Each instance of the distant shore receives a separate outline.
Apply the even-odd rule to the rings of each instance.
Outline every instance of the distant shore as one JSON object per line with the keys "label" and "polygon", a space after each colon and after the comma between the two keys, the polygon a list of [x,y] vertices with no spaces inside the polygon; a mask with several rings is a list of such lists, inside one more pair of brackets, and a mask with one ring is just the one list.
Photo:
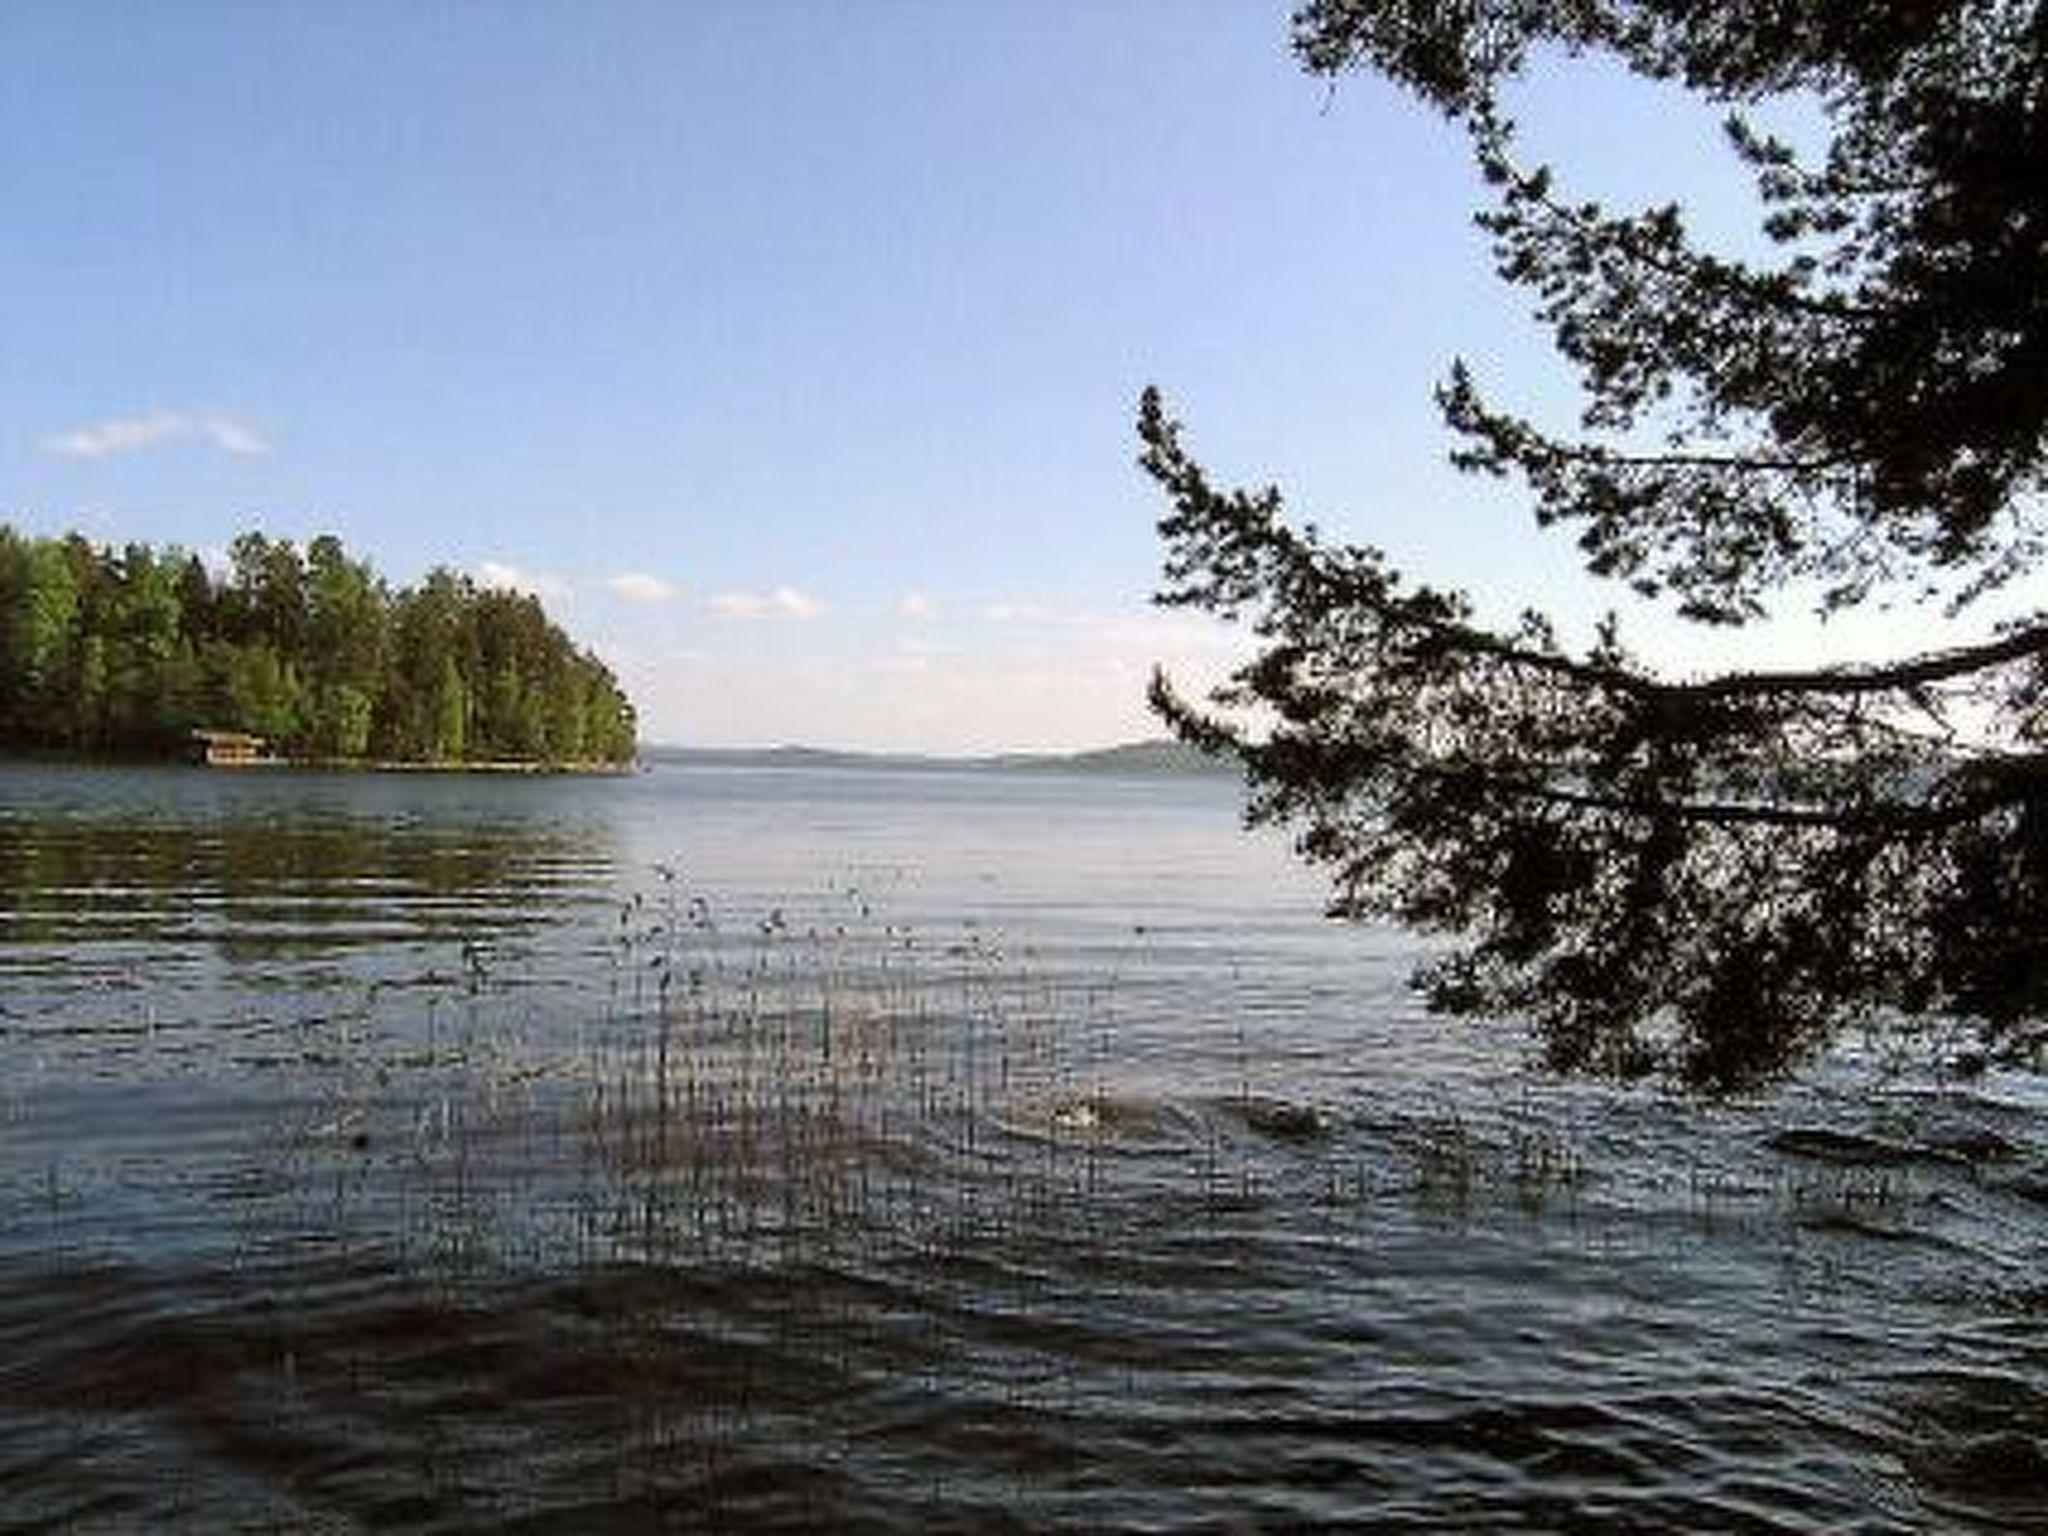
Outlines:
{"label": "distant shore", "polygon": [[1145,776],[1234,776],[1238,770],[1233,760],[1210,757],[1178,741],[1157,739],[1071,753],[1009,752],[960,756],[891,752],[873,752],[789,745],[765,748],[689,747],[664,744],[644,745],[640,753],[645,762],[691,766],[808,769],[883,769],[912,772],[1072,772]]}
{"label": "distant shore", "polygon": [[644,745],[633,760],[625,762],[488,759],[468,761],[281,756],[265,755],[203,763],[168,752],[117,752],[0,746],[0,761],[119,766],[188,766],[221,772],[290,770],[343,773],[412,774],[472,774],[526,776],[632,776],[660,764],[758,768],[860,768],[908,771],[1033,773],[1046,771],[1139,776],[1236,776],[1238,766],[1228,758],[1212,758],[1183,743],[1159,739],[1078,752],[1007,752],[956,756],[910,753],[870,752],[798,746],[763,748],[686,747],[667,744]]}

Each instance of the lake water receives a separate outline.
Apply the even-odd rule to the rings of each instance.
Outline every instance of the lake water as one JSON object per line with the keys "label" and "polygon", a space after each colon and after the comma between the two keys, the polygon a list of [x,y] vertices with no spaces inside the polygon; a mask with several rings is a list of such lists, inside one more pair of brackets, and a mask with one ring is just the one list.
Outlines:
{"label": "lake water", "polygon": [[1997,1070],[1965,1080],[1851,1050],[1775,1096],[1732,1106],[1530,1076],[1515,1032],[1430,1020],[1402,986],[1417,943],[1320,919],[1317,886],[1274,841],[1242,834],[1227,779],[662,764],[623,780],[0,768],[0,1531],[60,1531],[1935,1530],[2048,1526],[2048,1094],[2038,1076]]}

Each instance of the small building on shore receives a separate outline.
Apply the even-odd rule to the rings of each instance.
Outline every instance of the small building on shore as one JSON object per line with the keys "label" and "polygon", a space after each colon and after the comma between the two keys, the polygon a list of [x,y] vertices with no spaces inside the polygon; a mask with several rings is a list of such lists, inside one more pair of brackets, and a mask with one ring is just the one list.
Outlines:
{"label": "small building on shore", "polygon": [[198,765],[218,767],[253,766],[271,764],[281,761],[270,751],[267,739],[247,732],[213,729],[195,729],[190,733],[189,753],[191,761]]}

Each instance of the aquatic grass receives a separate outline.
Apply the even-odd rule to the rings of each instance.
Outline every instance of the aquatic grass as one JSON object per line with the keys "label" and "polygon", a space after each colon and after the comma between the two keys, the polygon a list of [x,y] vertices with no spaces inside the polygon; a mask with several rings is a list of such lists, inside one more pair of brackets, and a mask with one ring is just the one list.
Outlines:
{"label": "aquatic grass", "polygon": [[1788,1169],[1780,1175],[1775,1192],[1780,1211],[1795,1230],[1823,1231],[1838,1230],[1878,1236],[1901,1235],[1900,1220],[1919,1198],[1918,1188],[1908,1169],[1896,1167],[1825,1167]]}
{"label": "aquatic grass", "polygon": [[1427,1096],[1425,1109],[1399,1120],[1393,1131],[1411,1166],[1410,1188],[1417,1203],[1427,1211],[1464,1223],[1491,1200],[1506,1200],[1530,1217],[1547,1216],[1561,1208],[1568,1211],[1591,1173],[1582,1137],[1555,1106],[1542,1105],[1526,1091],[1479,1117],[1446,1091],[1437,1088]]}
{"label": "aquatic grass", "polygon": [[1459,1105],[1444,1094],[1438,1093],[1435,1106],[1415,1129],[1413,1150],[1416,1198],[1427,1210],[1461,1219],[1468,1217],[1482,1172],[1481,1149]]}
{"label": "aquatic grass", "polygon": [[503,1266],[600,1271],[618,1264],[775,1274],[909,1269],[995,1287],[1020,1314],[1038,1305],[1028,1253],[1044,1244],[1116,1285],[1106,1250],[1134,1210],[1181,1211],[1179,1235],[1253,1233],[1277,1203],[1300,1197],[1371,1220],[1402,1195],[1460,1224],[1504,1205],[1538,1218],[1569,1204],[1588,1175],[1583,1140],[1555,1104],[1529,1095],[1481,1106],[1441,1088],[1375,1134],[1352,1114],[1268,1092],[1244,1014],[1231,1020],[1213,1094],[1184,1089],[1169,1103],[1126,1087],[1123,998],[1098,970],[1068,980],[996,930],[970,921],[928,930],[879,918],[858,890],[744,910],[702,895],[675,869],[619,900],[591,953],[597,973],[533,973],[531,958],[480,935],[458,939],[419,985],[365,991],[308,1026],[309,1081],[325,1099],[324,1127],[298,1126],[299,1176],[326,1185],[327,1208],[307,1218],[351,1243],[380,1242],[460,1286]]}
{"label": "aquatic grass", "polygon": [[[936,1262],[1040,1228],[1087,1236],[1107,1192],[1108,1158],[1132,1155],[1131,1136],[1186,1135],[1185,1166],[1199,1206],[1221,1221],[1281,1193],[1273,1153],[1284,1146],[1323,1196],[1365,1206],[1390,1188],[1367,1151],[1327,1149],[1321,1112],[1260,1094],[1246,1031],[1239,1023],[1229,1117],[1190,1111],[1161,1133],[1156,1111],[1127,1109],[1117,1098],[1117,999],[1098,982],[1065,994],[991,932],[967,923],[935,935],[782,906],[730,914],[668,875],[653,892],[622,904],[608,1004],[567,1063],[536,1064],[516,1050],[464,1049],[487,1099],[530,1076],[569,1084],[549,1101],[555,1115],[574,1105],[580,1250],[653,1260],[792,1265],[847,1252],[919,1254]],[[1584,1151],[1570,1128],[1526,1097],[1475,1122],[1470,1107],[1443,1093],[1402,1131],[1419,1200],[1460,1217],[1497,1198],[1543,1215],[1586,1178]],[[490,1134],[490,1113],[456,1119],[457,1134]],[[489,989],[467,986],[470,1007]]]}
{"label": "aquatic grass", "polygon": [[[847,921],[795,922],[778,906],[756,920],[721,926],[706,903],[671,886],[662,900],[625,905],[605,1043],[586,1065],[588,1165],[614,1185],[608,1229],[656,1245],[680,1223],[691,1242],[779,1242],[788,1258],[806,1242],[863,1241],[958,1249],[1062,1212],[1077,1213],[1096,1182],[1089,1165],[1109,1128],[1060,1116],[1057,1105],[1100,1099],[1100,1069],[1077,1068],[1051,987],[974,926],[932,941],[894,924],[863,931]],[[1027,1137],[1017,1115],[1039,1117]]]}

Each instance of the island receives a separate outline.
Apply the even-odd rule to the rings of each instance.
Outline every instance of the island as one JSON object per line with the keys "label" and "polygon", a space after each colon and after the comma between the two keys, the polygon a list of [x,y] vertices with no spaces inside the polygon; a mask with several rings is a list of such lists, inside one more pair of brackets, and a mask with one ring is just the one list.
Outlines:
{"label": "island", "polygon": [[0,523],[0,749],[93,756],[185,759],[235,767],[270,763],[523,771],[616,768],[633,763],[637,748],[635,710],[604,663],[569,639],[529,594],[483,587],[451,569],[437,568],[416,585],[395,589],[331,535],[313,538],[302,551],[293,541],[249,531],[233,540],[223,572],[186,550],[131,542],[117,552],[79,536],[33,537]]}

